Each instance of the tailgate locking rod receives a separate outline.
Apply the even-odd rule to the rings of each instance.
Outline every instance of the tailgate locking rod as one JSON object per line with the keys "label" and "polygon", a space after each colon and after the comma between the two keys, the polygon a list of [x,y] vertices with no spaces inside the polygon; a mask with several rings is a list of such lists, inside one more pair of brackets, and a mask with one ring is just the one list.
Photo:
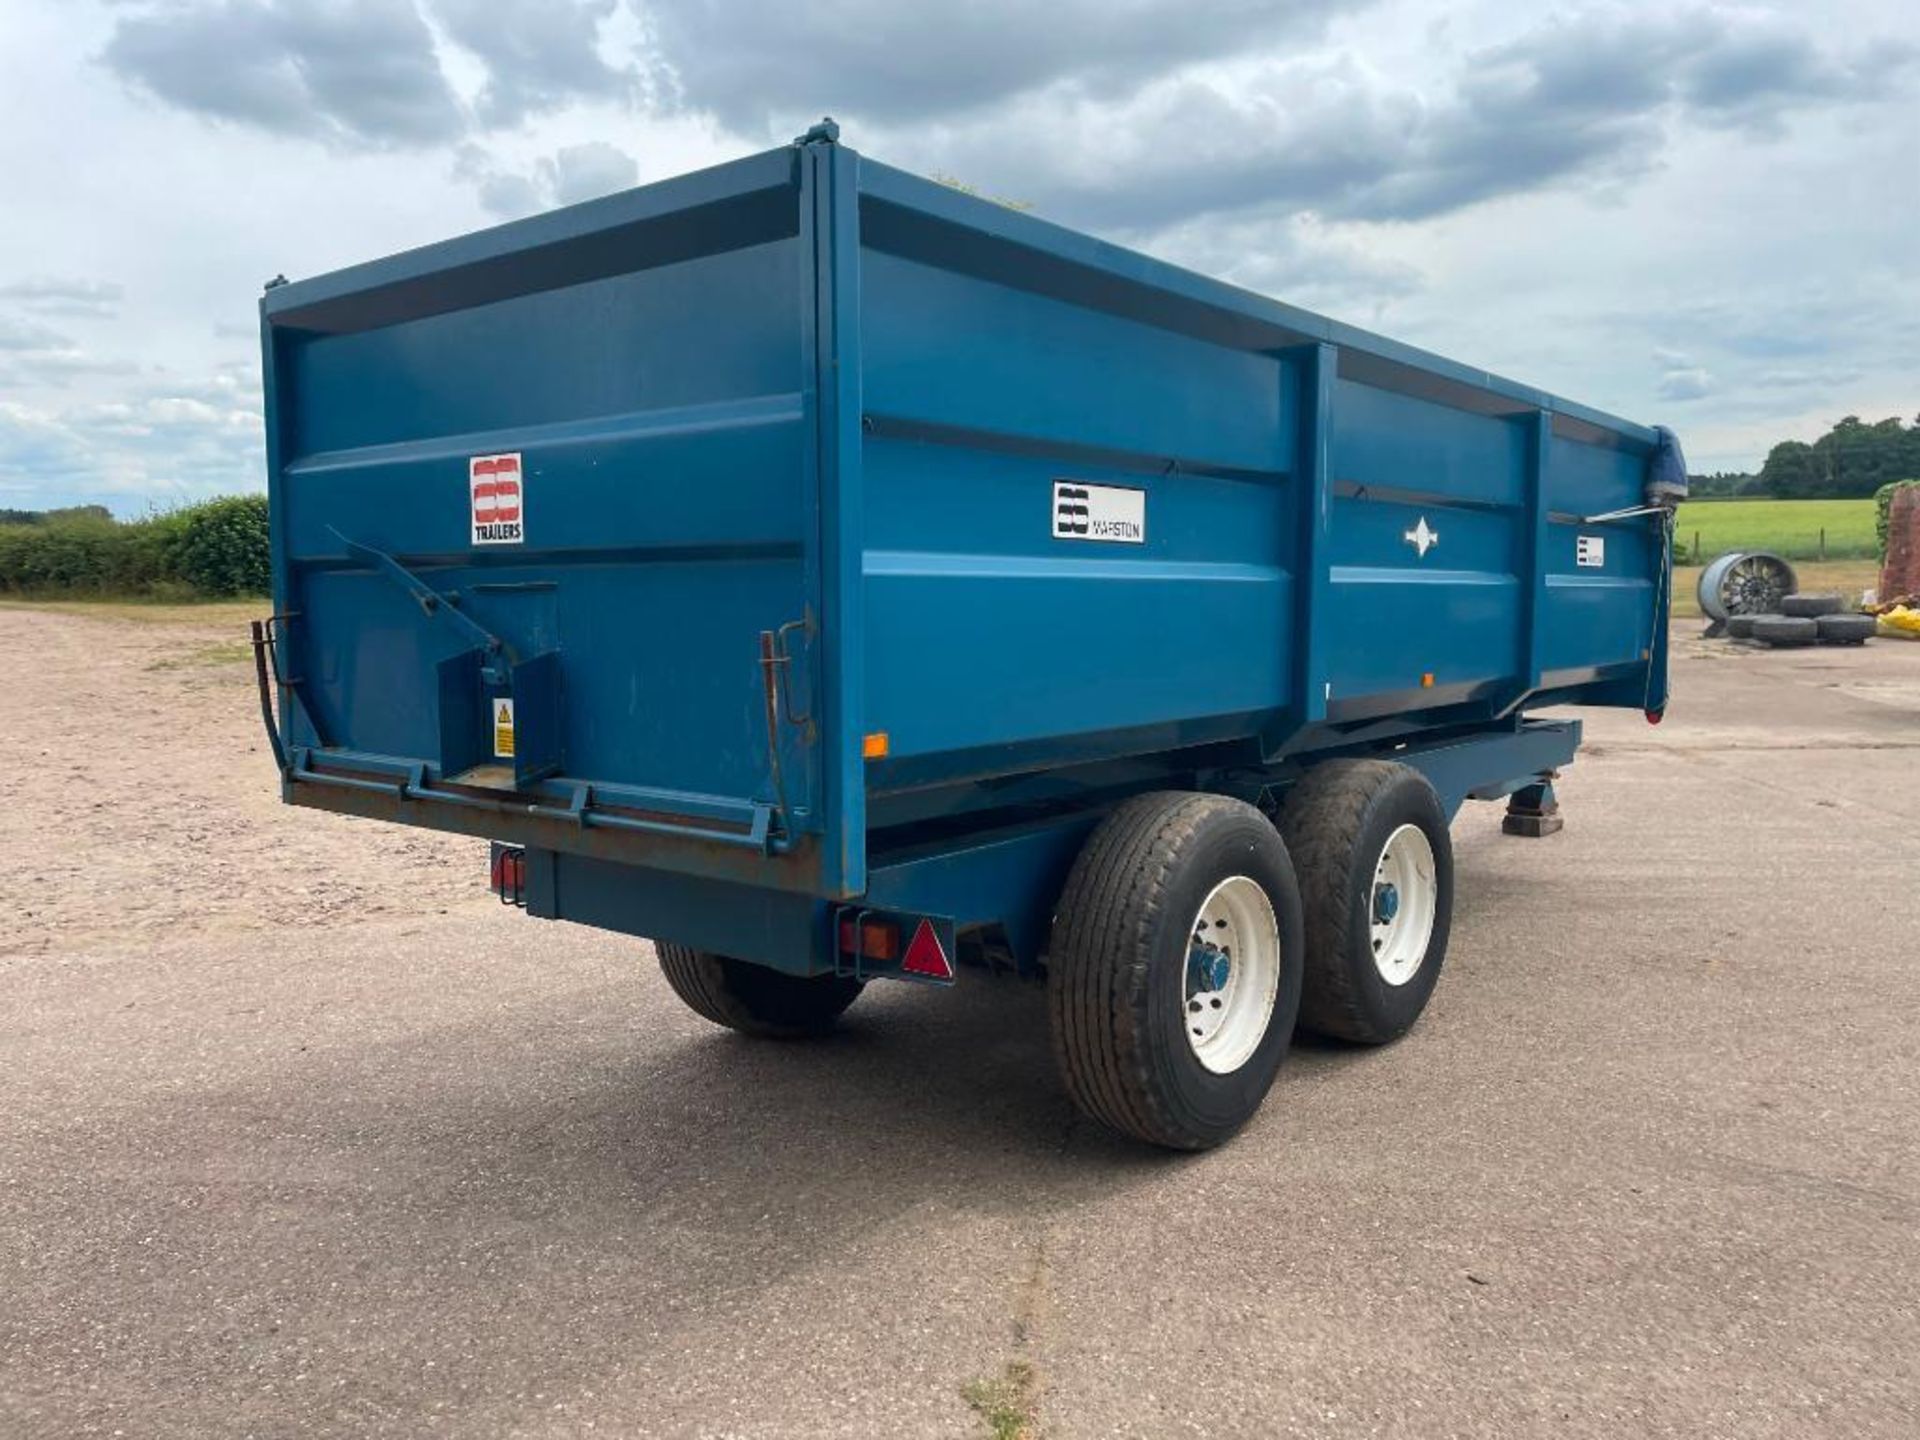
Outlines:
{"label": "tailgate locking rod", "polygon": [[797,713],[792,696],[793,655],[788,637],[797,630],[805,638],[812,634],[811,614],[784,623],[776,629],[760,632],[759,651],[770,779],[773,793],[773,814],[757,809],[754,830],[764,849],[779,848],[772,822],[777,817],[779,824],[778,841],[791,842],[792,830],[780,751],[784,722],[798,728],[807,742],[811,743],[814,722],[811,713]]}
{"label": "tailgate locking rod", "polygon": [[780,753],[781,729],[779,672],[787,660],[782,643],[784,628],[780,632],[762,631],[759,638],[759,647],[769,768],[775,808],[783,830],[789,830],[788,811]]}
{"label": "tailgate locking rod", "polygon": [[[478,642],[489,656],[504,655],[510,664],[517,662],[514,652],[504,641],[487,630],[459,607],[455,596],[438,592],[386,552],[347,537],[336,528],[329,526],[331,533],[342,542],[350,558],[368,564],[408,594],[428,618],[446,618]],[[493,683],[505,683],[505,674],[495,674],[488,677]]]}

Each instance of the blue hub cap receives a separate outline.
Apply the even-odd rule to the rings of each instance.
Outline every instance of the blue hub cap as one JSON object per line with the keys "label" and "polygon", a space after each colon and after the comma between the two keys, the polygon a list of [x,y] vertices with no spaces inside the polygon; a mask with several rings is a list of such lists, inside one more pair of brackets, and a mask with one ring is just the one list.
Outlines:
{"label": "blue hub cap", "polygon": [[1376,887],[1374,898],[1374,919],[1376,923],[1385,924],[1390,923],[1398,913],[1400,906],[1400,897],[1396,886],[1391,883],[1382,883]]}
{"label": "blue hub cap", "polygon": [[1231,973],[1231,959],[1224,951],[1212,946],[1196,946],[1190,951],[1189,977],[1191,993],[1218,992],[1225,988]]}

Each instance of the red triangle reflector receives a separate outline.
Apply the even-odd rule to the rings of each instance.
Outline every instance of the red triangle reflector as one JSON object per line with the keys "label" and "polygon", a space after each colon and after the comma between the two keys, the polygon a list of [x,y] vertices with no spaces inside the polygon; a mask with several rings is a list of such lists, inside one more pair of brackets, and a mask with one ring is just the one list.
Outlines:
{"label": "red triangle reflector", "polygon": [[933,979],[948,980],[955,978],[954,968],[942,945],[931,921],[923,918],[919,923],[902,961],[902,972]]}

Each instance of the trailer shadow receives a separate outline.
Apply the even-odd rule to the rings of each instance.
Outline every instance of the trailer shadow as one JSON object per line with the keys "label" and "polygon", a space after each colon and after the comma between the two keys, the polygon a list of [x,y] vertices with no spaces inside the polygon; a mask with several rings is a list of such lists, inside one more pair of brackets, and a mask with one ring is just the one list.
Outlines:
{"label": "trailer shadow", "polygon": [[[34,1127],[9,1215],[15,1234],[59,1238],[10,1264],[13,1309],[34,1321],[1,1368],[64,1392],[60,1409],[79,1429],[164,1413],[210,1428],[277,1430],[304,1407],[353,1403],[396,1420],[450,1404],[471,1433],[501,1433],[622,1382],[650,1405],[657,1394],[705,1415],[774,1383],[798,1336],[829,1312],[838,1333],[865,1335],[876,1317],[943,1286],[999,1311],[1008,1304],[1037,1228],[1089,1198],[1150,1179],[1178,1162],[1084,1129],[1051,1077],[1042,996],[1002,985],[870,995],[844,1033],[821,1045],[763,1044],[689,1025],[660,985],[610,1013],[585,1017],[565,1001],[497,1019],[285,1050],[279,1061],[164,1095],[147,1093]],[[736,1351],[740,1329],[774,1332],[763,1371],[709,1365],[714,1350]],[[107,1380],[66,1372],[81,1354],[113,1355]],[[212,1019],[196,1043],[218,1044],[226,1020]]]}
{"label": "trailer shadow", "polygon": [[[36,1130],[15,1200],[18,1233],[59,1233],[62,1240],[19,1266],[14,1304],[43,1320],[13,1362],[50,1375],[84,1352],[116,1355],[115,1379],[71,1412],[103,1426],[142,1412],[212,1417],[235,1429],[275,1429],[293,1407],[351,1394],[398,1417],[450,1404],[472,1433],[503,1433],[548,1408],[527,1397],[670,1396],[694,1415],[779,1383],[797,1334],[812,1333],[817,1365],[852,1367],[895,1325],[928,1323],[930,1296],[968,1316],[979,1344],[1004,1344],[1050,1233],[1123,1191],[1164,1186],[1175,1202],[1203,1166],[1219,1184],[1287,1135],[1284,1118],[1209,1156],[1176,1156],[1120,1140],[1079,1119],[1054,1075],[1043,992],[1036,987],[975,978],[946,993],[883,985],[861,999],[841,1033],[821,1044],[754,1043],[692,1021],[655,976],[547,993],[535,1005],[398,1033],[342,1033],[200,1086],[136,1096]],[[181,1036],[196,1052],[236,1041],[251,1021],[210,1016]],[[765,1359],[713,1368],[711,1353],[739,1354],[742,1332],[764,1336]],[[1352,1053],[1309,1046],[1294,1064],[1307,1073],[1347,1063]]]}
{"label": "trailer shadow", "polygon": [[[442,1406],[470,1433],[510,1433],[565,1405],[623,1392],[638,1430],[674,1430],[666,1405],[685,1420],[743,1404],[761,1432],[791,1420],[776,1396],[796,1364],[837,1385],[905,1331],[953,1333],[990,1352],[958,1378],[928,1362],[946,1395],[970,1375],[996,1373],[1049,1249],[1092,1216],[1153,1213],[1215,1186],[1273,1187],[1298,1136],[1336,1125],[1351,1080],[1395,1056],[1299,1037],[1273,1094],[1247,1134],[1211,1155],[1174,1155],[1120,1139],[1078,1117],[1055,1074],[1042,988],[968,972],[952,991],[877,983],[824,1043],[753,1042],[698,1022],[626,947],[595,937],[525,935],[496,947],[491,926],[436,953],[491,956],[412,973],[392,969],[379,948],[304,991],[272,956],[226,972],[198,1006],[163,991],[150,1025],[124,1037],[144,1082],[80,1110],[38,1117],[16,1144],[10,1233],[53,1238],[12,1265],[12,1308],[32,1320],[7,1366],[63,1391],[68,1418],[106,1430],[143,1415],[181,1416],[180,1433],[278,1429],[303,1408],[351,1402],[394,1423]],[[72,1358],[115,1355],[106,1385]],[[476,999],[439,1007],[440,987],[458,980]]]}
{"label": "trailer shadow", "polygon": [[705,1095],[713,1108],[700,1120],[705,1144],[728,1135],[778,1134],[781,1152],[804,1156],[822,1151],[915,1176],[964,1172],[970,1182],[952,1203],[1025,1210],[1032,1186],[1050,1190],[1126,1183],[1130,1176],[1156,1174],[1182,1158],[1126,1142],[1082,1121],[1059,1084],[1050,1050],[1044,992],[1036,985],[972,975],[948,993],[894,984],[872,985],[832,1036],[817,1042],[769,1043],[704,1029],[674,1043],[671,1076],[649,1076],[636,1100],[656,1123],[681,1090]]}

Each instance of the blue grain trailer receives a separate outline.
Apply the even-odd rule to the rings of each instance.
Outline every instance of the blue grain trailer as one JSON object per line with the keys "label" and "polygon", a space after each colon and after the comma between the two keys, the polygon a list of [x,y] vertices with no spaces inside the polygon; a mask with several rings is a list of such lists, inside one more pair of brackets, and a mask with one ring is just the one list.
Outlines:
{"label": "blue grain trailer", "polygon": [[256,631],[263,709],[290,804],[490,838],[496,889],[530,913],[652,938],[670,986],[702,1016],[754,1035],[818,1034],[876,977],[946,983],[970,960],[1046,977],[1063,1083],[1088,1114],[1150,1142],[1197,1149],[1227,1138],[1260,1104],[1298,1021],[1362,1044],[1389,1041],[1414,1023],[1442,967],[1454,889],[1448,821],[1466,799],[1510,799],[1509,830],[1554,829],[1551,778],[1575,756],[1579,722],[1528,715],[1562,703],[1664,709],[1670,437],[1137,255],[859,157],[823,125],[790,147],[267,292],[262,303],[276,614]]}

